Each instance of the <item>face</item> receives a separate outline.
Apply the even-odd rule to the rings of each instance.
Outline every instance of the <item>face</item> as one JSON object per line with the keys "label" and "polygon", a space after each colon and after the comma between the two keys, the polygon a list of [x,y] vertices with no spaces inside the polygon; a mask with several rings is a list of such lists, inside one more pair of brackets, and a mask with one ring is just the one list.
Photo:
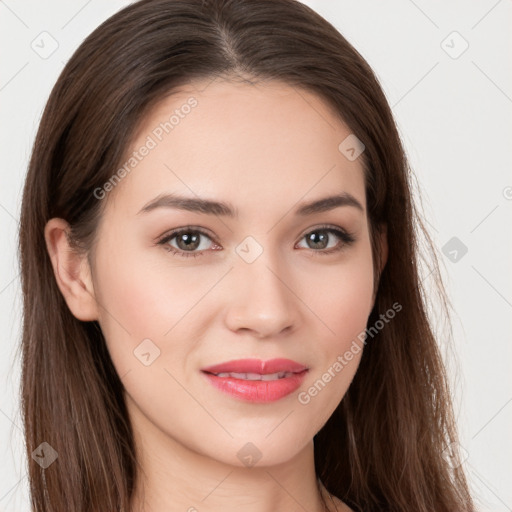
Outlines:
{"label": "face", "polygon": [[[124,385],[129,412],[138,432],[149,432],[211,458],[241,467],[245,463],[240,453],[260,457],[260,466],[288,461],[304,447],[323,426],[342,399],[356,371],[362,352],[358,335],[364,331],[373,303],[373,271],[362,162],[347,159],[338,146],[351,132],[318,97],[276,82],[256,85],[218,81],[187,86],[161,102],[141,124],[129,153],[138,153],[102,200],[106,202],[92,261],[93,283],[100,323],[114,365]],[[201,370],[224,362],[243,359],[266,361],[278,358],[294,361],[298,366],[280,380],[249,382],[255,375],[214,377]],[[327,206],[304,207],[330,196],[343,197]],[[225,205],[196,210],[202,199]],[[234,373],[256,373],[239,365]],[[279,364],[265,371],[290,371]],[[180,204],[172,201],[171,196],[184,199]]]}

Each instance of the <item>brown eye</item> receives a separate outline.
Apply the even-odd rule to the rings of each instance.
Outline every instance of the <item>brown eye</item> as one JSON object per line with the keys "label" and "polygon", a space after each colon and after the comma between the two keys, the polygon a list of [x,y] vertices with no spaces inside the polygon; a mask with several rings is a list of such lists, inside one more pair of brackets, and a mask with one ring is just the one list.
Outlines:
{"label": "brown eye", "polygon": [[[193,257],[200,256],[209,247],[204,247],[200,250],[196,250],[201,246],[202,238],[211,239],[204,231],[196,229],[184,228],[185,229],[176,230],[168,234],[158,242],[158,245],[163,245],[168,251],[180,256],[188,257],[192,256]],[[171,241],[175,241],[176,245],[177,246],[171,245]]]}

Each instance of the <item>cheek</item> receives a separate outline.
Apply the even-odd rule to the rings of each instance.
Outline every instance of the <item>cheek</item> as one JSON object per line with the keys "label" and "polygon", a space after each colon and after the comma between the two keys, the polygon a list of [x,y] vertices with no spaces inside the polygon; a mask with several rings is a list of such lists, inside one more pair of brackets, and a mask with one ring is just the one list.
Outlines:
{"label": "cheek", "polygon": [[372,301],[373,282],[371,272],[364,268],[352,269],[350,272],[340,277],[339,281],[332,285],[330,292],[324,300],[326,315],[329,320],[329,324],[336,337],[344,344],[365,329],[368,317],[371,311]]}
{"label": "cheek", "polygon": [[[373,269],[370,244],[368,239],[367,244],[362,244],[358,251],[343,263],[322,271],[323,284],[317,281],[316,287],[310,287],[316,292],[306,295],[310,298],[309,308],[319,316],[321,326],[317,331],[318,335],[315,340],[315,345],[318,350],[317,366],[308,383],[304,400],[299,402],[304,404],[314,402],[310,407],[326,421],[345,393],[357,370],[364,347],[364,335],[372,306],[373,290]],[[314,398],[326,387],[320,398]]]}
{"label": "cheek", "polygon": [[332,281],[326,293],[317,295],[316,303],[323,325],[322,329],[317,331],[319,335],[315,337],[316,365],[298,395],[297,400],[305,417],[314,419],[315,433],[325,424],[345,395],[357,371],[364,348],[364,334],[371,309],[372,289],[371,259],[369,265],[360,260],[361,264],[351,267],[350,272],[337,274],[337,281]]}
{"label": "cheek", "polygon": [[[101,299],[115,318],[135,336],[161,335],[170,329],[175,321],[186,313],[201,296],[208,283],[201,287],[201,282],[196,276],[198,271],[185,261],[179,260],[162,247],[146,247],[134,236],[128,241],[113,233],[98,253],[98,279]],[[111,322],[112,318],[105,316],[105,322]]]}
{"label": "cheek", "polygon": [[[173,338],[173,334],[181,328],[181,322],[197,303],[211,285],[191,282],[192,270],[181,267],[174,268],[172,274],[161,263],[157,264],[135,248],[123,247],[119,244],[112,243],[98,251],[95,293],[100,305],[100,323],[113,362],[120,375],[139,364],[134,353],[144,340],[151,340],[157,348],[152,347],[156,352],[160,351],[158,365],[163,361],[169,340]],[[174,355],[178,355],[181,349],[178,343],[173,345]]]}
{"label": "cheek", "polygon": [[332,349],[341,350],[364,330],[372,307],[373,289],[373,269],[370,244],[366,242],[338,265],[334,265],[324,268],[309,278],[302,295],[307,298],[307,303],[311,310],[315,312],[324,326],[322,339],[324,340],[326,353],[332,353]]}

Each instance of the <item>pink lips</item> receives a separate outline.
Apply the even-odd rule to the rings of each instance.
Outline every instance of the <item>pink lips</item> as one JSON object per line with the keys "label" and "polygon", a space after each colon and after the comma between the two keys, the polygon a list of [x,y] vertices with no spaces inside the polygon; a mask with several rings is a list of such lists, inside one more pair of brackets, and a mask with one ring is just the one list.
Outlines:
{"label": "pink lips", "polygon": [[[234,360],[201,369],[203,373],[212,385],[218,389],[237,398],[250,402],[261,403],[279,400],[296,390],[301,384],[308,370],[306,366],[291,360],[279,358],[266,361],[255,359]],[[268,376],[277,373],[269,380],[252,380],[264,375]],[[229,374],[245,374],[245,376],[239,375],[224,375]]]}

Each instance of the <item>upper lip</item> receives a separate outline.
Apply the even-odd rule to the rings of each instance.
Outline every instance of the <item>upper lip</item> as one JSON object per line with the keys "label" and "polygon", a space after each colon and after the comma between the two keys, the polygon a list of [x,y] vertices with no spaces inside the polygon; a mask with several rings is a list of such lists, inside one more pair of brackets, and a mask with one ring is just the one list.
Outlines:
{"label": "upper lip", "polygon": [[207,367],[202,369],[203,372],[214,373],[254,373],[263,375],[283,372],[298,373],[308,369],[307,367],[290,359],[278,358],[265,361],[258,359],[245,359],[233,360]]}

